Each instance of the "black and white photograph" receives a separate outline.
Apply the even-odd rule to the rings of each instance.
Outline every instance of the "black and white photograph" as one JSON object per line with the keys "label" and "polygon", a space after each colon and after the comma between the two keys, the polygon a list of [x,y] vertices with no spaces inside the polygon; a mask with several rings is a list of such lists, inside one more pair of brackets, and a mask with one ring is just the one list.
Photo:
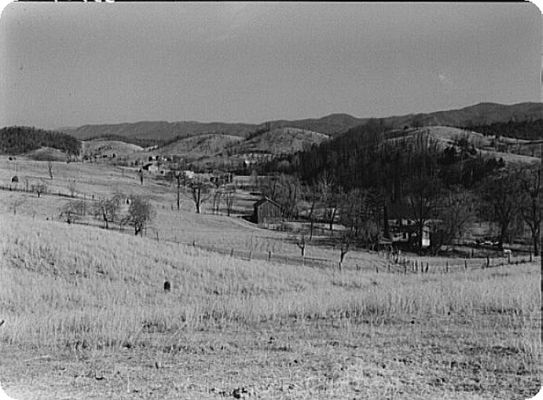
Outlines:
{"label": "black and white photograph", "polygon": [[0,400],[202,399],[443,400],[531,399],[542,389],[543,185],[543,38],[541,9],[529,2],[119,2],[111,1],[15,1],[2,8],[0,29]]}

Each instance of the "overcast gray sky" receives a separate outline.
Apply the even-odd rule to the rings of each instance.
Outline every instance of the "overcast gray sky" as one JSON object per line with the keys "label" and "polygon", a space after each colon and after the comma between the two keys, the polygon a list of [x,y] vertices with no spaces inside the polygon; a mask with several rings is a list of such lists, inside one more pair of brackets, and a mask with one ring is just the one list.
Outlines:
{"label": "overcast gray sky", "polygon": [[485,101],[509,104],[528,101],[541,101],[542,17],[537,7],[529,3],[365,3],[167,3],[12,3],[4,10],[0,23],[0,126],[19,124],[48,128],[101,123],[134,122],[143,120],[257,122],[275,119],[301,119],[341,112],[360,117],[376,117],[459,108]]}

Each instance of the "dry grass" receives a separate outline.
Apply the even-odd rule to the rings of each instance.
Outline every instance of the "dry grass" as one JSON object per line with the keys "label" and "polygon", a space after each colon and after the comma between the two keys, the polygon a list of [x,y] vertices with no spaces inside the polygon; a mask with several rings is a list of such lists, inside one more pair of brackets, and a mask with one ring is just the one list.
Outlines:
{"label": "dry grass", "polygon": [[[2,192],[0,214],[3,232],[0,238],[0,311],[7,322],[0,330],[1,351],[15,364],[0,364],[0,376],[8,393],[21,399],[96,398],[219,398],[233,396],[236,389],[245,389],[259,398],[375,398],[436,399],[528,398],[540,384],[540,273],[536,264],[454,272],[447,274],[403,275],[372,272],[377,255],[359,252],[347,255],[363,268],[338,271],[255,261],[245,261],[193,248],[112,231],[45,220],[60,204],[58,197]],[[151,183],[143,187],[127,181],[125,189],[153,193],[162,239],[168,235],[191,237],[224,247],[238,245],[265,251],[276,242],[274,251],[297,254],[295,244],[282,242],[286,235],[262,230],[241,221],[220,216],[194,215],[188,203],[181,213],[160,207],[161,201],[171,201],[175,195],[166,188]],[[70,164],[54,180],[60,184],[78,173],[96,193],[109,193],[116,178],[124,185],[121,172],[104,168],[104,176],[91,177],[92,166]],[[15,217],[6,205],[20,195],[28,198]],[[48,174],[41,164],[28,162],[26,173]],[[174,284],[171,293],[164,293],[161,286],[166,278]],[[330,249],[315,249],[313,254],[334,255]]]}
{"label": "dry grass", "polygon": [[[254,324],[285,319],[317,319],[331,316],[354,323],[366,320],[379,324],[416,318],[448,318],[451,314],[473,319],[485,314],[507,316],[502,322],[517,327],[529,326],[539,313],[538,270],[534,265],[501,270],[475,271],[445,275],[410,275],[376,274],[353,271],[338,272],[255,261],[244,261],[195,249],[97,229],[36,220],[27,217],[3,215],[2,258],[0,302],[12,323],[1,333],[4,340],[42,346],[54,344],[64,346],[83,340],[89,347],[118,346],[137,337],[145,324],[170,333],[182,328],[196,329],[233,324]],[[166,295],[161,290],[164,278],[173,282],[174,292]]]}

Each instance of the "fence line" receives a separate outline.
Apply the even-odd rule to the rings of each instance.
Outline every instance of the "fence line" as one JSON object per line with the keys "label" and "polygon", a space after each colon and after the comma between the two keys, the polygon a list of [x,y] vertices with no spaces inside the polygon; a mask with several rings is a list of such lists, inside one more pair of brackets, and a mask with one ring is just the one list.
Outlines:
{"label": "fence line", "polygon": [[[493,257],[438,260],[425,261],[417,257],[378,252],[383,263],[379,264],[374,262],[369,267],[374,267],[377,273],[447,273],[457,271],[491,268],[506,265],[516,265],[535,261],[536,257],[530,253],[529,256],[513,256],[509,254],[505,257]],[[338,268],[339,262],[331,259],[273,254],[270,250],[266,253],[261,253],[250,250],[242,250],[231,248],[223,248],[205,244],[180,242],[174,239],[162,239],[167,242],[196,247],[205,250],[246,260],[257,260],[294,265],[301,265],[319,268]],[[59,192],[47,192],[41,193],[63,197],[91,200],[91,197],[84,193],[76,193],[72,195]],[[36,192],[29,189],[0,185],[0,190],[5,190],[30,193]],[[150,239],[160,240],[158,231],[155,229],[155,237],[149,236]],[[74,224],[87,225],[93,225],[83,221],[73,221]],[[355,269],[360,270],[360,266],[356,264]],[[147,228],[144,233],[147,237]]]}

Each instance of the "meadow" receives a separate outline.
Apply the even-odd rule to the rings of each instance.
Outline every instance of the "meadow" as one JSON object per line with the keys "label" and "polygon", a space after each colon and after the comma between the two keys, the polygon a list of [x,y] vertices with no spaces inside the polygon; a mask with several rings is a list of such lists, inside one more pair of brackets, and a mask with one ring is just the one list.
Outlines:
{"label": "meadow", "polygon": [[[261,398],[330,399],[524,399],[534,395],[540,386],[541,368],[540,339],[540,272],[537,263],[427,274],[376,273],[371,263],[381,262],[377,255],[360,251],[351,256],[364,268],[317,268],[233,257],[163,240],[168,235],[197,235],[198,240],[222,246],[276,246],[276,251],[298,253],[296,245],[284,240],[287,234],[256,228],[244,220],[207,214],[195,215],[186,201],[180,213],[169,206],[176,196],[171,189],[152,182],[141,187],[134,179],[106,166],[61,164],[53,181],[61,189],[70,178],[87,182],[89,193],[111,193],[116,179],[124,190],[151,194],[158,213],[153,226],[165,225],[157,242],[152,235],[136,238],[131,232],[65,223],[55,217],[60,202],[70,200],[54,196],[2,191],[0,251],[0,319],[7,321],[0,329],[1,352],[0,377],[4,389],[17,400],[74,398],[93,399]],[[47,178],[43,164],[30,162],[19,165],[30,176]],[[18,196],[28,197],[15,214],[9,206]],[[171,292],[162,290],[165,279],[172,283]],[[174,217],[180,229],[168,233]],[[332,250],[319,247],[314,254],[325,255]],[[2,182],[13,172],[4,170]]]}

